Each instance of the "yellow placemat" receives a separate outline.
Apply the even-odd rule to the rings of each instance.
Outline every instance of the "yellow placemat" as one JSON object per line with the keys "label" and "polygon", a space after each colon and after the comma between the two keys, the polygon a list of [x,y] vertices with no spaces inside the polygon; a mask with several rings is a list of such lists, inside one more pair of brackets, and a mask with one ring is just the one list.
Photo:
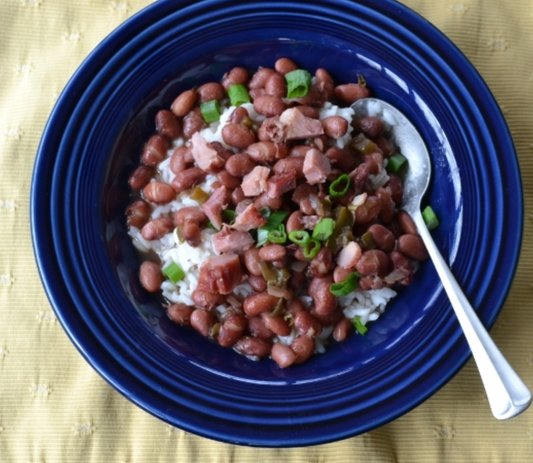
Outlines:
{"label": "yellow placemat", "polygon": [[[0,463],[90,463],[199,462],[215,463],[260,461],[281,463],[368,462],[533,462],[533,409],[510,421],[499,422],[492,418],[475,365],[471,361],[453,380],[428,401],[396,421],[364,435],[332,444],[298,449],[255,449],[218,443],[175,429],[137,408],[110,387],[80,356],[58,323],[41,286],[32,251],[29,223],[29,194],[34,156],[45,122],[60,91],[82,60],[111,30],[152,1],[146,0],[1,0],[0,11]],[[524,182],[525,206],[525,233],[520,263],[510,295],[491,335],[528,386],[533,389],[533,285],[532,281],[533,249],[533,135],[533,0],[439,0],[407,0],[403,2],[433,23],[452,39],[480,71],[501,105],[516,143]]]}

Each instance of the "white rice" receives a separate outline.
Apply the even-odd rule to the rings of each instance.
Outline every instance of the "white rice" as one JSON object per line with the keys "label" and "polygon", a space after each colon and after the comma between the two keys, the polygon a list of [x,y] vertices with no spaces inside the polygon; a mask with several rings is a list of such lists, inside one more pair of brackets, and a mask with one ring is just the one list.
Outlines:
{"label": "white rice", "polygon": [[[212,236],[217,232],[206,227],[201,233],[201,245],[193,248],[186,242],[181,242],[175,230],[159,240],[147,241],[143,238],[139,229],[130,226],[129,234],[135,247],[142,253],[153,251],[159,255],[164,268],[172,262],[176,263],[185,271],[185,277],[176,284],[167,279],[162,285],[162,294],[169,302],[193,305],[192,292],[197,288],[200,266],[205,260],[218,254],[213,247]],[[362,324],[377,320],[384,311],[387,304],[397,293],[391,289],[384,289],[365,291],[357,289],[349,295],[338,299],[345,316],[351,319],[358,316]],[[219,122],[212,123],[200,132],[201,136],[209,142],[218,142],[231,149],[223,140],[221,131],[236,107],[221,105],[222,113]],[[174,213],[184,207],[200,205],[197,201],[190,198],[188,192],[181,192],[171,203],[154,207],[152,218],[168,216],[172,217]],[[345,118],[348,122],[350,128],[345,136],[335,141],[336,145],[342,148],[351,138],[351,123],[354,112],[351,108],[341,108],[328,102],[319,113],[320,120],[335,115]],[[173,146],[168,152],[168,157],[158,165],[158,174],[155,179],[171,183],[176,175],[170,170],[170,158],[175,148],[191,142],[181,138],[174,141]],[[327,340],[333,331],[332,327],[325,327],[320,335],[315,337],[315,352],[322,353],[326,350]],[[239,300],[243,300],[254,291],[248,283],[243,283],[234,289],[234,293]],[[255,111],[252,103],[241,105],[246,108],[251,119],[259,123],[266,118]],[[381,173],[370,178],[375,187],[383,185],[389,180],[385,168]],[[205,181],[199,186],[209,194],[214,191],[212,184],[217,180],[215,175],[207,175]],[[276,340],[289,346],[298,334],[294,327],[292,333],[287,336],[278,336]],[[312,307],[313,301],[310,296],[301,296],[300,299],[307,308]],[[229,307],[225,305],[214,308],[222,317]]]}

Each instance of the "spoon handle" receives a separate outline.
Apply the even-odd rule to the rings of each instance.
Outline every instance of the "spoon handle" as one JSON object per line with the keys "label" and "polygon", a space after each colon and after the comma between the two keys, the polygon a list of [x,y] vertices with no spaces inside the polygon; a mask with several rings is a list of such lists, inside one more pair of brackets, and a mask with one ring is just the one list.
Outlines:
{"label": "spoon handle", "polygon": [[436,246],[425,224],[421,212],[417,211],[411,215],[417,226],[420,235],[424,242],[465,335],[478,368],[488,399],[492,413],[498,419],[506,419],[514,417],[528,408],[531,402],[531,393],[504,357],[477,316]]}

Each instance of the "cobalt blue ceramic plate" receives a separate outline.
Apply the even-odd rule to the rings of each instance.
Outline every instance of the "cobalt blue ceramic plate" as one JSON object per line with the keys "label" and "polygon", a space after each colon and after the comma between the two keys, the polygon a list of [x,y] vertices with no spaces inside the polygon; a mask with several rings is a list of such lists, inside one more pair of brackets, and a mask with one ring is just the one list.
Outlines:
{"label": "cobalt blue ceramic plate", "polygon": [[307,69],[326,68],[338,83],[354,81],[358,73],[365,76],[374,95],[399,107],[420,130],[431,152],[434,174],[427,198],[442,221],[433,236],[485,325],[490,328],[501,310],[515,271],[520,246],[523,219],[521,181],[513,144],[501,112],[484,82],[459,50],[429,23],[402,5],[386,0],[281,2],[185,1],[158,1],[122,25],[99,45],[76,72],[61,95],[45,129],[35,163],[31,197],[32,234],[36,258],[47,294],[64,328],[85,359],[116,389],[142,408],[174,426],[215,440],[248,445],[286,447],[324,443],[363,433],[399,417],[432,395],[459,370],[471,354],[430,261],[422,265],[413,285],[404,289],[364,337],[356,336],[301,365],[282,371],[269,360],[255,363],[170,322],[156,300],[141,289],[136,279],[139,263],[126,232],[124,212],[128,199],[127,178],[139,160],[142,144],[154,130],[153,115],[183,90],[219,78],[233,66],[272,66],[277,57],[288,56]]}

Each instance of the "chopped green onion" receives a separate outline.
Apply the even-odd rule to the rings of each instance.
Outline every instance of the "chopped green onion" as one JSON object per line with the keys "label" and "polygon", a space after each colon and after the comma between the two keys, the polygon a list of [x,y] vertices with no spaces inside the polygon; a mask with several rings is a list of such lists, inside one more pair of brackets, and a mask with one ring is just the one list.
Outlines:
{"label": "chopped green onion", "polygon": [[241,84],[233,84],[228,89],[228,95],[230,99],[231,106],[239,106],[244,103],[248,103],[251,101],[247,90],[245,86]]}
{"label": "chopped green onion", "polygon": [[313,231],[312,238],[320,241],[324,241],[328,239],[332,234],[334,230],[335,226],[335,221],[330,218],[323,218],[315,227]]}
{"label": "chopped green onion", "polygon": [[285,78],[287,83],[287,98],[298,98],[306,96],[309,90],[311,83],[312,76],[308,71],[299,69],[285,74]]}
{"label": "chopped green onion", "polygon": [[301,246],[305,246],[310,240],[311,239],[308,232],[305,230],[295,230],[290,232],[288,236],[289,240]]}
{"label": "chopped green onion", "polygon": [[[266,225],[257,229],[257,241],[256,246],[259,247],[264,245],[269,239],[269,233],[272,231],[279,231],[280,227],[289,214],[289,212],[285,211],[276,211],[271,213],[266,217],[262,214],[268,221]],[[270,211],[270,209],[267,210]],[[286,241],[286,235],[285,238]]]}
{"label": "chopped green onion", "polygon": [[396,153],[388,159],[388,162],[386,168],[387,171],[393,173],[397,173],[400,169],[407,161],[407,160],[404,156],[399,153]]}
{"label": "chopped green onion", "polygon": [[303,250],[303,254],[305,258],[310,259],[315,258],[318,253],[321,247],[321,246],[320,242],[315,239],[310,239],[308,243],[304,246]]}
{"label": "chopped green onion", "polygon": [[434,229],[439,226],[439,221],[431,206],[428,206],[422,211],[422,215],[425,223],[427,227],[430,231]]}
{"label": "chopped green onion", "polygon": [[222,211],[222,218],[224,222],[232,226],[235,221],[236,215],[235,211],[227,209]]}
{"label": "chopped green onion", "polygon": [[355,290],[358,286],[358,282],[361,274],[357,272],[352,272],[344,281],[330,285],[330,292],[334,295],[338,297],[345,296],[349,294]]}
{"label": "chopped green onion", "polygon": [[368,328],[362,323],[360,318],[359,316],[355,316],[352,320],[353,325],[356,330],[362,335],[366,334],[366,333],[368,330]]}
{"label": "chopped green onion", "polygon": [[287,239],[287,235],[286,233],[284,224],[280,224],[277,230],[272,230],[268,232],[268,241],[279,244],[281,244],[285,243]]}
{"label": "chopped green onion", "polygon": [[344,196],[347,192],[350,186],[351,182],[350,178],[348,174],[341,174],[335,181],[330,184],[329,188],[329,192],[331,196],[335,197],[339,197]]}
{"label": "chopped green onion", "polygon": [[184,278],[185,274],[185,273],[181,267],[177,264],[175,262],[171,262],[168,266],[163,269],[163,273],[175,284],[179,281]]}
{"label": "chopped green onion", "polygon": [[219,121],[221,113],[220,110],[219,102],[215,99],[205,103],[201,103],[200,107],[201,113],[206,123],[210,123],[214,122]]}

